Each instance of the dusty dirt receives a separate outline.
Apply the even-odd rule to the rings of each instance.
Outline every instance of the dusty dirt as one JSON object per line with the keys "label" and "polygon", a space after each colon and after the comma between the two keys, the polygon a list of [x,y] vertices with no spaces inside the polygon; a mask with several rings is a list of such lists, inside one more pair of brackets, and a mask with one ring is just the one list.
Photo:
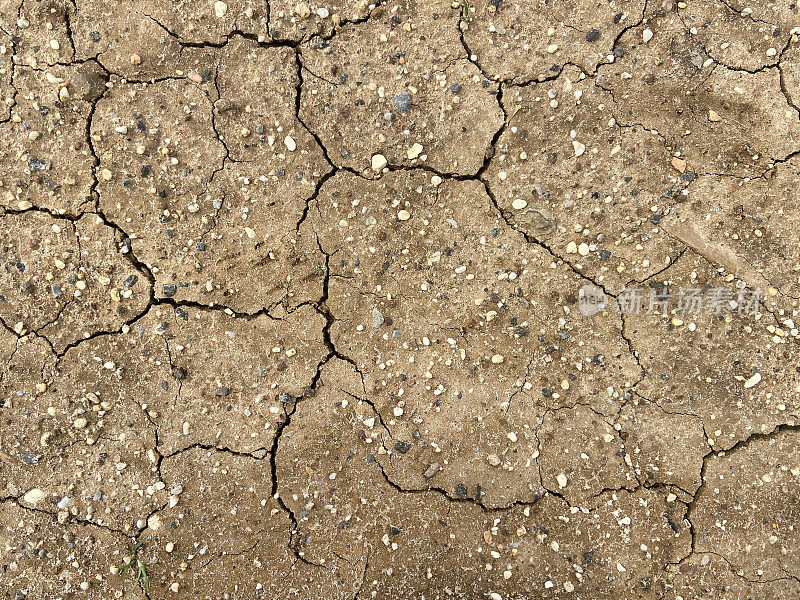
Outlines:
{"label": "dusty dirt", "polygon": [[688,600],[785,599],[800,597],[800,352],[797,320],[800,309],[800,16],[796,4],[715,0],[614,1],[402,0],[398,2],[253,0],[0,0],[0,597],[12,599],[394,599],[530,600],[539,598]]}

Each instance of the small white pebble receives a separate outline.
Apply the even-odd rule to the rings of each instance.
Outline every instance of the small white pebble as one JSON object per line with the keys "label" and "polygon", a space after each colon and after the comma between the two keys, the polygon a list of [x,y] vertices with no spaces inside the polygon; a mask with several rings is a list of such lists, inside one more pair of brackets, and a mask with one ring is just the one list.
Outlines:
{"label": "small white pebble", "polygon": [[371,165],[372,169],[376,172],[380,172],[388,163],[388,162],[385,156],[381,154],[374,154],[371,159]]}
{"label": "small white pebble", "polygon": [[425,148],[419,143],[414,143],[407,151],[407,156],[409,160],[412,160],[418,158]]}
{"label": "small white pebble", "polygon": [[521,210],[527,207],[527,202],[523,199],[515,199],[512,203],[512,207],[516,210]]}
{"label": "small white pebble", "polygon": [[757,372],[755,374],[745,381],[744,386],[746,388],[751,388],[758,384],[762,378],[761,373]]}

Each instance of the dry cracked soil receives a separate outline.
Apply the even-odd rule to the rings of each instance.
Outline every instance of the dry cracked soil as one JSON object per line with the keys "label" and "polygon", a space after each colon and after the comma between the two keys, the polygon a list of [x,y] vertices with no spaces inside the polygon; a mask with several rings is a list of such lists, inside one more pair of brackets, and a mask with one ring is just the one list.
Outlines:
{"label": "dry cracked soil", "polygon": [[800,598],[800,204],[800,9],[790,0],[346,0],[0,0],[0,597],[9,599],[412,600],[767,600]]}

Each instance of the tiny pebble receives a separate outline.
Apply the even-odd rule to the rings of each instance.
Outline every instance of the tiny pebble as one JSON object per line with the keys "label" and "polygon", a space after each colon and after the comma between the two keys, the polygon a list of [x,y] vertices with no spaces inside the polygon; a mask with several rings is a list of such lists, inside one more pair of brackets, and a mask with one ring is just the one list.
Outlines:
{"label": "tiny pebble", "polygon": [[37,488],[33,488],[26,493],[23,497],[23,501],[28,504],[34,505],[44,499],[45,493],[41,489]]}
{"label": "tiny pebble", "polygon": [[411,94],[406,93],[402,93],[395,96],[394,101],[395,107],[398,112],[402,114],[406,112],[410,109],[412,105],[412,101]]}
{"label": "tiny pebble", "polygon": [[441,469],[440,463],[433,463],[424,471],[424,477],[429,479],[435,476]]}
{"label": "tiny pebble", "polygon": [[380,172],[388,163],[388,162],[385,156],[381,154],[376,154],[372,156],[371,165],[372,169],[376,172]]}
{"label": "tiny pebble", "polygon": [[295,9],[295,13],[299,16],[304,19],[309,17],[311,13],[309,6],[303,2],[296,5]]}
{"label": "tiny pebble", "polygon": [[408,159],[412,160],[418,158],[425,148],[419,143],[415,143],[407,150],[407,155]]}
{"label": "tiny pebble", "polygon": [[755,374],[745,381],[744,386],[746,388],[751,388],[758,384],[762,378],[761,373],[757,372]]}
{"label": "tiny pebble", "polygon": [[222,18],[226,15],[228,8],[227,4],[221,0],[216,0],[214,3],[214,11],[217,18]]}

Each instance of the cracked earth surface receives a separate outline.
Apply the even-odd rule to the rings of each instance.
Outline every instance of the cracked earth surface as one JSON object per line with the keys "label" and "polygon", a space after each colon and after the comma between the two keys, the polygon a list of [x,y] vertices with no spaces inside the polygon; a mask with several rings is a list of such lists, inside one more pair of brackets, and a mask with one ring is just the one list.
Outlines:
{"label": "cracked earth surface", "polygon": [[[800,15],[795,3],[716,0],[533,0],[267,1],[245,0],[0,0],[0,597],[12,599],[535,599],[539,598],[717,600],[800,598],[800,358],[797,320],[800,298]],[[627,287],[761,290],[756,310],[601,312],[585,315],[580,290],[590,286],[616,305]]]}

